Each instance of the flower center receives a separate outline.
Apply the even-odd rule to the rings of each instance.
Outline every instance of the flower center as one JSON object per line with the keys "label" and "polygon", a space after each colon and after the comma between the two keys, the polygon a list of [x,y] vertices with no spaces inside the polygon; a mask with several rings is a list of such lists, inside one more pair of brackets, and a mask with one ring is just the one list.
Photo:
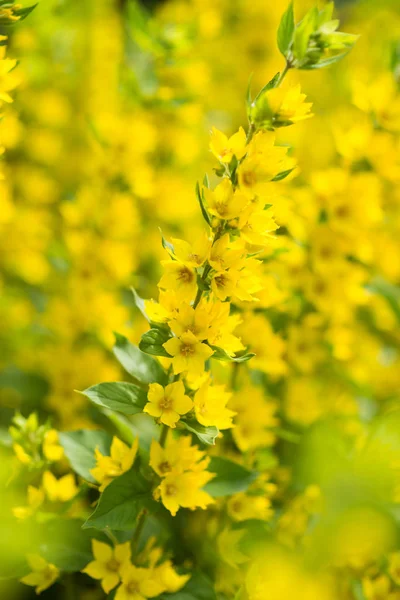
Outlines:
{"label": "flower center", "polygon": [[168,484],[166,487],[166,495],[168,496],[172,496],[176,495],[177,491],[177,489],[175,485],[173,484]]}
{"label": "flower center", "polygon": [[178,278],[179,280],[185,283],[190,283],[193,279],[193,274],[188,268],[184,267],[181,267],[183,268],[179,271]]}
{"label": "flower center", "polygon": [[244,171],[242,175],[242,180],[245,185],[250,187],[255,184],[257,180],[254,171]]}
{"label": "flower center", "polygon": [[109,571],[116,572],[118,571],[120,567],[120,564],[114,557],[107,562],[107,568]]}
{"label": "flower center", "polygon": [[166,410],[170,409],[172,405],[172,399],[168,397],[165,397],[160,401],[159,406],[160,408]]}
{"label": "flower center", "polygon": [[181,349],[180,347],[180,352],[183,356],[187,357],[192,355],[196,352],[195,351],[194,345],[190,345],[182,344]]}
{"label": "flower center", "polygon": [[165,462],[160,463],[158,467],[159,471],[162,473],[166,473],[171,470],[170,464],[166,461],[163,461]]}
{"label": "flower center", "polygon": [[136,581],[131,581],[126,587],[129,594],[134,594],[139,593],[140,589],[139,588],[139,583]]}

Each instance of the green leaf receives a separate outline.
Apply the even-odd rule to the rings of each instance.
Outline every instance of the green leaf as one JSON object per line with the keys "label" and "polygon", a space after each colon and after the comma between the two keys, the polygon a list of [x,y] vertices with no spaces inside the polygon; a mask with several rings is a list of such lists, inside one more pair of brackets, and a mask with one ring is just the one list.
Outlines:
{"label": "green leaf", "polygon": [[295,168],[292,168],[281,172],[274,177],[271,181],[276,182],[280,181],[286,178],[294,169]]}
{"label": "green leaf", "polygon": [[257,95],[255,99],[254,103],[266,92],[271,89],[274,88],[279,80],[280,74],[280,72],[279,72],[275,74],[275,75],[260,91]]}
{"label": "green leaf", "polygon": [[152,487],[150,482],[146,481],[136,468],[132,468],[131,470],[116,478],[105,488],[94,511],[83,525],[84,529],[92,527],[98,529],[109,528],[113,530],[127,530],[135,527],[139,513],[145,508],[157,508],[160,506],[152,499]]}
{"label": "green leaf", "polygon": [[214,350],[214,354],[210,357],[217,360],[230,362],[234,362],[239,363],[246,362],[256,355],[253,353],[246,353],[236,357],[231,357],[226,351],[219,347],[210,345],[210,347]]}
{"label": "green leaf", "polygon": [[91,535],[86,531],[82,530],[82,521],[75,519],[69,519],[67,520],[57,519],[41,525],[41,529],[38,535],[42,538],[37,552],[47,560],[55,565],[61,570],[67,572],[74,572],[79,571],[85,567],[92,559],[91,542]]}
{"label": "green leaf", "polygon": [[309,42],[311,34],[314,32],[317,25],[318,11],[315,6],[314,8],[308,11],[301,22],[297,26],[294,33],[293,50],[294,57],[299,61],[303,60],[307,52]]}
{"label": "green leaf", "polygon": [[197,436],[198,439],[203,443],[209,445],[215,445],[215,440],[219,433],[218,427],[210,426],[206,427],[197,422],[195,419],[181,419],[179,423],[187,430]]}
{"label": "green leaf", "polygon": [[202,193],[201,193],[199,184],[197,181],[196,186],[196,194],[201,210],[203,216],[207,224],[211,227],[211,220],[205,207],[204,200]]}
{"label": "green leaf", "polygon": [[35,4],[28,7],[22,8],[18,10],[15,10],[13,11],[15,15],[19,16],[21,18],[18,20],[22,20],[24,19],[35,9],[38,4],[38,3]]}
{"label": "green leaf", "polygon": [[211,580],[199,571],[192,572],[192,574],[190,579],[184,587],[180,591],[170,594],[170,593],[161,595],[159,600],[218,600]]}
{"label": "green leaf", "polygon": [[251,73],[249,77],[246,93],[246,100],[247,108],[250,109],[252,103],[251,92],[251,84],[253,76],[253,73]]}
{"label": "green leaf", "polygon": [[93,483],[96,481],[90,473],[90,470],[94,468],[96,463],[95,456],[95,450],[97,447],[103,455],[109,455],[112,438],[107,432],[94,430],[79,430],[71,432],[63,432],[59,433],[60,442],[64,449],[66,456],[74,471],[83,478]]}
{"label": "green leaf", "polygon": [[289,50],[293,40],[293,36],[295,28],[293,5],[291,1],[285,13],[282,16],[279,26],[277,34],[277,44],[279,49],[283,56],[287,58]]}
{"label": "green leaf", "polygon": [[136,307],[137,307],[145,318],[149,321],[148,317],[145,310],[145,301],[137,294],[136,290],[132,287],[130,288],[133,294]]}
{"label": "green leaf", "polygon": [[220,457],[212,457],[207,470],[217,474],[204,488],[211,496],[216,497],[226,496],[247,490],[250,485],[257,477],[258,473],[249,470],[237,463]]}
{"label": "green leaf", "polygon": [[141,413],[147,401],[147,395],[145,391],[134,384],[125,382],[106,382],[91,387],[81,392],[80,392],[91,400],[96,405],[129,415]]}
{"label": "green leaf", "polygon": [[164,238],[161,228],[159,228],[159,229],[161,236],[162,245],[164,249],[166,249],[169,253],[173,255],[174,253],[174,246]]}
{"label": "green leaf", "polygon": [[141,351],[138,347],[132,344],[122,335],[115,332],[116,342],[113,348],[113,352],[117,359],[127,372],[138,381],[143,384],[149,384],[155,382],[166,384],[167,379],[166,374],[161,366],[157,361]]}
{"label": "green leaf", "polygon": [[307,64],[298,68],[301,70],[314,70],[330,66],[340,61],[349,53],[350,49],[346,49],[346,51],[340,53],[325,59],[320,59],[317,63],[311,64]]}
{"label": "green leaf", "polygon": [[170,355],[163,346],[164,342],[165,343],[172,337],[168,329],[152,328],[142,336],[139,344],[139,348],[141,351],[151,355],[167,357],[170,358]]}

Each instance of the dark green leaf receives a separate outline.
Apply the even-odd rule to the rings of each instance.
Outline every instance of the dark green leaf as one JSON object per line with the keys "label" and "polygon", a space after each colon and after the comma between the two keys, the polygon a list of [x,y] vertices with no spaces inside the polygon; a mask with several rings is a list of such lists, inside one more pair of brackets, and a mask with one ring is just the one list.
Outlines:
{"label": "dark green leaf", "polygon": [[217,360],[240,363],[246,362],[256,355],[253,353],[246,353],[236,357],[231,357],[226,351],[219,347],[210,345],[210,347],[214,350],[214,354],[210,357]]}
{"label": "dark green leaf", "polygon": [[22,20],[26,18],[36,7],[39,4],[37,3],[28,7],[23,8],[16,10],[14,10],[14,14],[20,17],[20,20]]}
{"label": "dark green leaf", "polygon": [[256,478],[258,474],[249,470],[237,463],[220,457],[211,457],[211,461],[207,470],[217,474],[204,488],[208,493],[214,497],[218,497],[230,495],[246,490]]}
{"label": "dark green leaf", "polygon": [[114,355],[127,372],[139,382],[145,384],[156,382],[161,383],[166,383],[166,375],[162,367],[157,361],[141,351],[138,347],[132,344],[122,335],[115,333],[116,338],[116,342],[113,348]]}
{"label": "dark green leaf", "polygon": [[210,426],[206,427],[197,422],[195,419],[181,419],[180,424],[187,430],[197,436],[200,441],[205,444],[210,445],[215,445],[215,440],[219,433],[218,427]]}
{"label": "dark green leaf", "polygon": [[82,522],[75,519],[68,519],[68,521],[57,519],[41,525],[41,530],[39,534],[42,540],[38,549],[38,553],[50,562],[54,564],[61,570],[67,572],[74,572],[79,571],[85,567],[92,559],[91,542],[91,535],[82,529]]}
{"label": "dark green leaf", "polygon": [[279,49],[283,56],[287,58],[290,47],[293,40],[293,36],[295,28],[293,6],[293,2],[290,2],[289,6],[283,15],[280,22],[277,35],[277,44]]}
{"label": "dark green leaf", "polygon": [[96,463],[95,456],[95,450],[97,447],[103,455],[109,455],[112,438],[107,432],[94,430],[79,430],[71,432],[62,432],[59,434],[60,442],[64,449],[67,458],[75,472],[86,480],[94,483],[95,481],[89,471],[94,468]]}
{"label": "dark green leaf", "polygon": [[87,528],[92,527],[98,529],[109,528],[113,530],[126,530],[135,527],[139,513],[145,508],[151,509],[160,506],[152,499],[152,487],[150,483],[144,479],[137,469],[133,468],[131,470],[116,478],[107,486],[101,495],[95,510],[82,527]]}
{"label": "dark green leaf", "polygon": [[147,354],[155,355],[156,356],[171,357],[163,346],[164,342],[165,343],[172,337],[168,329],[152,328],[142,336],[139,345],[139,349]]}
{"label": "dark green leaf", "polygon": [[293,168],[281,172],[274,177],[271,181],[276,182],[280,181],[286,178],[294,169],[295,168]]}
{"label": "dark green leaf", "polygon": [[201,210],[203,216],[206,222],[210,227],[211,225],[211,220],[205,207],[204,200],[202,193],[201,193],[199,184],[197,181],[196,186],[196,194]]}
{"label": "dark green leaf", "polygon": [[96,405],[129,415],[135,414],[141,412],[147,401],[147,395],[145,391],[134,384],[125,382],[106,382],[91,387],[85,390],[81,393],[90,399]]}

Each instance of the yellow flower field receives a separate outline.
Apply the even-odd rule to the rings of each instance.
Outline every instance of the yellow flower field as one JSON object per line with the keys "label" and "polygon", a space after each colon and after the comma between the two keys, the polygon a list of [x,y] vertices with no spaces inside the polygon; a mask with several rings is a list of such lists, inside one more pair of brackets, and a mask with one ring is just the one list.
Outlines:
{"label": "yellow flower field", "polygon": [[276,0],[39,0],[37,5],[0,0],[0,527],[0,598],[29,600],[41,593],[44,600],[400,600],[400,5],[397,0],[320,0]]}

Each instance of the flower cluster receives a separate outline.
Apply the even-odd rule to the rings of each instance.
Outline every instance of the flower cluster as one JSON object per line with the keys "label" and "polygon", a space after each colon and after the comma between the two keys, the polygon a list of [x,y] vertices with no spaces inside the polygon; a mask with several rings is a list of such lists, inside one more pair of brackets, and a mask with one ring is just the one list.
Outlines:
{"label": "flower cluster", "polygon": [[[170,0],[150,3],[150,17],[140,2],[85,0],[85,12],[50,0],[20,24],[28,9],[0,0],[0,25],[16,23],[9,36],[12,55],[21,58],[19,65],[1,56],[0,91],[5,117],[0,126],[5,177],[0,183],[0,321],[0,372],[1,414],[12,422],[8,433],[0,431],[0,481],[4,480],[0,590],[9,597],[7,575],[41,592],[54,584],[54,595],[109,595],[120,600],[166,599],[245,600],[296,598],[303,600],[395,600],[399,595],[398,506],[400,497],[399,344],[400,269],[394,257],[399,253],[399,44],[388,57],[388,40],[398,36],[398,19],[392,0],[375,1],[374,20],[368,15],[372,0],[337,7],[349,30],[363,31],[355,52],[332,70],[326,68],[348,54],[357,36],[339,31],[331,2],[310,10],[308,1],[293,4],[238,0],[233,14],[231,0]],[[278,73],[272,30],[277,31],[277,44],[284,61]],[[247,87],[247,126],[243,125],[242,91]],[[16,93],[17,73],[23,84]]]}

